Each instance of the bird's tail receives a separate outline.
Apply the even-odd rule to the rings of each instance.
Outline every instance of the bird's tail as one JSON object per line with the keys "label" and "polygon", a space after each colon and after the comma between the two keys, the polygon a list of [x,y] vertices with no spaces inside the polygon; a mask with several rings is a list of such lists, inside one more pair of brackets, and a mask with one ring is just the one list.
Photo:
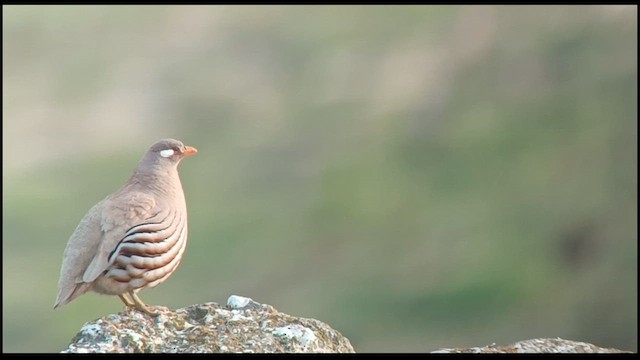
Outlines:
{"label": "bird's tail", "polygon": [[79,296],[85,293],[91,289],[92,284],[83,282],[75,284],[72,288],[60,288],[55,304],[53,308],[54,310],[70,302]]}

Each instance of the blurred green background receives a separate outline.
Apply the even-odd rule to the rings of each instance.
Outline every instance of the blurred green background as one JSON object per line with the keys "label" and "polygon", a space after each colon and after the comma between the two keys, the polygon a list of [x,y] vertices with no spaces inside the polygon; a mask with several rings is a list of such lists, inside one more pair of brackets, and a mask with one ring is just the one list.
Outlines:
{"label": "blurred green background", "polygon": [[175,137],[200,150],[180,165],[189,210],[190,242],[179,271],[159,287],[140,293],[146,303],[177,308],[204,302],[224,303],[230,294],[244,295],[293,315],[322,320],[349,338],[357,352],[427,352],[438,348],[503,344],[536,337],[559,337],[637,352],[637,7],[628,6],[3,6],[3,352],[55,352],[63,350],[84,323],[124,308],[118,298],[88,294],[57,311],[52,310],[64,246],[80,219],[90,207],[123,184],[149,146],[159,138]]}

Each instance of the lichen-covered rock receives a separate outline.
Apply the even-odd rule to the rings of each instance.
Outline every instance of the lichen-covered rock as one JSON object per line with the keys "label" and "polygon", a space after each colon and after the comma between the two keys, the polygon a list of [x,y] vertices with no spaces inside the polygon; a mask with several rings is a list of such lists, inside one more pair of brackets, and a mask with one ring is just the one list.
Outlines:
{"label": "lichen-covered rock", "polygon": [[482,347],[466,348],[459,348],[439,349],[431,352],[434,353],[624,353],[625,351],[612,348],[602,348],[588,343],[566,340],[559,338],[554,339],[548,338],[541,338],[522,341],[506,346],[497,346],[494,344]]}
{"label": "lichen-covered rock", "polygon": [[161,314],[155,318],[134,310],[126,310],[120,313],[106,316],[86,324],[62,353],[79,353],[108,352],[127,353],[142,352],[187,353],[229,352],[240,353],[275,353],[279,352],[304,353],[354,352],[349,340],[333,329],[318,320],[294,317],[277,311],[272,306],[255,302],[250,299],[234,295],[230,297],[225,308],[213,302],[195,305],[173,311],[156,305],[152,308]]}

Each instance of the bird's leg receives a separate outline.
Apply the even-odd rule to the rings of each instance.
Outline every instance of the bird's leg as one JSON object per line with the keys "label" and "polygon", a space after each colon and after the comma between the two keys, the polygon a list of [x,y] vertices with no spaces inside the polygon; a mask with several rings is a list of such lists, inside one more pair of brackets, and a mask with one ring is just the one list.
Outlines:
{"label": "bird's leg", "polygon": [[126,306],[127,307],[133,307],[135,306],[134,302],[129,299],[126,295],[127,294],[118,294],[119,297],[123,302]]}
{"label": "bird's leg", "polygon": [[128,293],[134,301],[136,309],[154,317],[159,315],[159,313],[154,312],[149,309],[142,301],[137,295],[134,291],[129,291]]}

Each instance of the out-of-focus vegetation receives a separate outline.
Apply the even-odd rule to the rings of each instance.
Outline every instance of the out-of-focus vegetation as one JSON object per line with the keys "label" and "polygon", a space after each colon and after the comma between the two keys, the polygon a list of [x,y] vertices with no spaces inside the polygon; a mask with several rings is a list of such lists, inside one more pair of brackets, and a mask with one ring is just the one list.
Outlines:
{"label": "out-of-focus vegetation", "polygon": [[190,215],[190,243],[181,268],[163,285],[140,294],[146,302],[175,308],[208,301],[223,303],[231,293],[248,296],[294,315],[320,319],[346,335],[359,352],[420,352],[442,347],[506,343],[536,337],[559,337],[637,351],[637,7],[622,6],[3,6],[3,350],[7,352],[54,352],[62,349],[85,322],[123,308],[118,298],[88,294],[56,312],[52,311],[63,248],[84,212],[124,182],[149,146],[162,137],[175,137],[200,150],[180,166]]}

